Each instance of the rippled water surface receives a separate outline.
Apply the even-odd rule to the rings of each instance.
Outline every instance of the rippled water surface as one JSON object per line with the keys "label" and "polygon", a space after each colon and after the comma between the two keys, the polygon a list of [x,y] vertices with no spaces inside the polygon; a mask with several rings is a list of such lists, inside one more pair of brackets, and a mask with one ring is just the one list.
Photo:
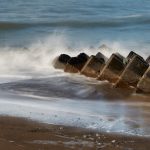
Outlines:
{"label": "rippled water surface", "polygon": [[57,33],[65,36],[72,44],[77,46],[79,42],[82,46],[89,45],[94,45],[104,41],[112,44],[118,42],[131,49],[148,50],[149,45],[150,41],[149,31],[150,17],[150,1],[146,0],[139,0],[135,1],[127,0],[122,1],[118,0],[93,0],[92,2],[89,0],[81,0],[83,1],[75,0],[51,0],[53,1],[45,0],[26,0],[28,1],[20,0],[21,1],[15,0],[11,1],[5,0],[1,0],[0,19],[0,41],[2,45],[8,45],[9,42],[12,45],[22,45],[26,44],[31,43],[36,39],[40,39],[46,36]]}

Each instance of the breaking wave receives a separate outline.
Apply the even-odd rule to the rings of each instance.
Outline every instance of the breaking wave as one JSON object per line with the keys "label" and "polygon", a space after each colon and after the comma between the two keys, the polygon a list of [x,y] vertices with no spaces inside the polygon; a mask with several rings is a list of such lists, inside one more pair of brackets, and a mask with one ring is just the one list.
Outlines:
{"label": "breaking wave", "polygon": [[121,27],[137,25],[144,24],[150,24],[150,18],[149,16],[135,15],[131,15],[129,16],[124,16],[107,19],[91,20],[92,21],[86,20],[63,20],[59,21],[43,22],[7,22],[0,22],[0,30],[9,30],[7,29],[13,30],[29,28],[34,27],[41,27],[39,26],[46,27],[61,27],[78,28],[104,28],[117,27]]}
{"label": "breaking wave", "polygon": [[[114,52],[119,52],[123,55],[125,56],[129,53],[130,49],[129,49],[118,42],[114,42],[102,41],[98,43],[93,47],[90,45],[79,44],[77,48],[77,46],[73,47],[70,46],[72,41],[70,41],[68,37],[63,34],[61,35],[53,34],[51,36],[33,41],[33,44],[31,44],[26,47],[0,47],[0,57],[1,55],[0,64],[0,75],[14,73],[24,73],[38,71],[44,72],[49,71],[53,71],[52,62],[54,58],[62,53],[66,53],[72,56],[76,56],[78,54],[82,52],[84,52],[90,55],[94,55],[98,52],[100,51],[101,52],[108,57]],[[142,52],[142,56],[146,56],[147,55]],[[106,48],[103,44],[107,44]],[[99,46],[103,45],[102,47]]]}

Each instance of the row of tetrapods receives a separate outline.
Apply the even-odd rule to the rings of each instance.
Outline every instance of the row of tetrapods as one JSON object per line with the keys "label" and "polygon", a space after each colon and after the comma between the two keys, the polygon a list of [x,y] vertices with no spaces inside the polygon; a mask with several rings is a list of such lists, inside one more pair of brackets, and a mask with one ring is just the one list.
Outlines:
{"label": "row of tetrapods", "polygon": [[95,55],[88,56],[86,53],[80,53],[78,56],[74,57],[70,57],[69,55],[65,54],[61,54],[60,56],[56,57],[54,61],[53,62],[54,67],[57,69],[62,69],[66,72],[75,73],[80,73],[88,77],[96,78],[99,80],[106,80],[113,84],[114,87],[122,88],[137,89],[135,90],[137,93],[141,93],[150,94],[150,65],[149,67],[150,61],[150,55],[146,60],[138,54],[132,51],[131,51],[126,58],[118,53],[114,53],[108,58],[105,56],[100,52],[99,52]]}

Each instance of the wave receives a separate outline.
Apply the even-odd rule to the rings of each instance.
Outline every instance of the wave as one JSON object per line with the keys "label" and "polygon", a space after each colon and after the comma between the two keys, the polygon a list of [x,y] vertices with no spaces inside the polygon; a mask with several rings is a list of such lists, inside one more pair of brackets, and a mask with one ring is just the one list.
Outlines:
{"label": "wave", "polygon": [[146,17],[139,15],[132,15],[130,16],[124,16],[116,18],[111,18],[107,20],[105,19],[100,19],[96,21],[78,20],[67,20],[51,22],[36,22],[30,23],[24,22],[26,23],[14,22],[0,22],[0,30],[9,30],[22,29],[36,27],[41,27],[39,26],[48,27],[61,27],[78,28],[101,28],[99,27],[104,28],[117,27],[121,27],[133,25],[142,24],[150,24],[150,17]]}
{"label": "wave", "polygon": [[[111,41],[103,41],[99,42],[93,47],[92,47],[86,43],[82,45],[82,43],[81,43],[77,45],[79,47],[71,47],[73,41],[66,36],[67,35],[55,33],[47,37],[36,40],[33,39],[32,44],[28,45],[25,46],[27,47],[0,47],[0,57],[1,55],[0,64],[0,76],[3,75],[20,74],[24,75],[27,73],[32,73],[36,76],[36,73],[44,74],[48,73],[53,74],[54,70],[52,66],[52,62],[56,56],[60,55],[61,53],[65,53],[70,55],[71,56],[75,56],[82,52],[84,52],[88,54],[89,55],[95,55],[98,51],[102,52],[105,56],[109,57],[112,53],[117,52],[125,56],[130,52],[130,50],[127,46],[127,42],[126,45],[116,41],[115,42]],[[146,58],[146,52],[140,51],[139,54],[144,57]],[[108,49],[106,49],[99,46],[103,44],[107,45]]]}
{"label": "wave", "polygon": [[132,15],[127,15],[119,16],[116,18],[140,18],[145,17],[141,14],[134,14]]}
{"label": "wave", "polygon": [[0,22],[0,30],[4,30],[13,29],[20,29],[27,28],[31,26],[33,26],[27,23],[22,23],[8,22]]}
{"label": "wave", "polygon": [[56,22],[48,22],[32,23],[23,23],[7,22],[1,22],[0,25],[0,30],[9,30],[7,29],[11,30],[22,29],[36,27],[44,26],[45,27],[63,27],[78,28],[82,28],[99,27],[118,27],[124,25],[120,22],[110,21],[92,21],[94,22],[90,21],[60,21]]}

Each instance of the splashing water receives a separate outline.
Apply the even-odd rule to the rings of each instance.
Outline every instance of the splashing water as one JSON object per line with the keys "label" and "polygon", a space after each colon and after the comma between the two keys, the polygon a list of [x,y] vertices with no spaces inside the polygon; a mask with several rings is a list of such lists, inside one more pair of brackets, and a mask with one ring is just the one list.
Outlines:
{"label": "splashing water", "polygon": [[[94,55],[98,52],[100,51],[101,52],[109,58],[111,54],[115,52],[118,52],[125,56],[131,51],[122,45],[121,46],[118,42],[114,42],[112,43],[107,41],[103,41],[92,47],[89,45],[85,45],[81,44],[77,47],[72,47],[70,46],[72,41],[69,41],[69,39],[64,34],[60,35],[54,34],[45,38],[36,40],[31,44],[26,47],[1,47],[0,50],[0,57],[1,55],[0,64],[0,75],[8,74],[21,73],[38,72],[43,71],[48,72],[48,70],[51,71],[53,70],[52,63],[53,59],[57,56],[63,53],[70,54],[68,55],[75,56],[79,54],[79,53],[84,52],[88,54],[89,55]],[[105,45],[111,48],[105,48],[99,47],[104,44],[107,44]],[[146,57],[146,53],[143,53],[142,56]]]}

